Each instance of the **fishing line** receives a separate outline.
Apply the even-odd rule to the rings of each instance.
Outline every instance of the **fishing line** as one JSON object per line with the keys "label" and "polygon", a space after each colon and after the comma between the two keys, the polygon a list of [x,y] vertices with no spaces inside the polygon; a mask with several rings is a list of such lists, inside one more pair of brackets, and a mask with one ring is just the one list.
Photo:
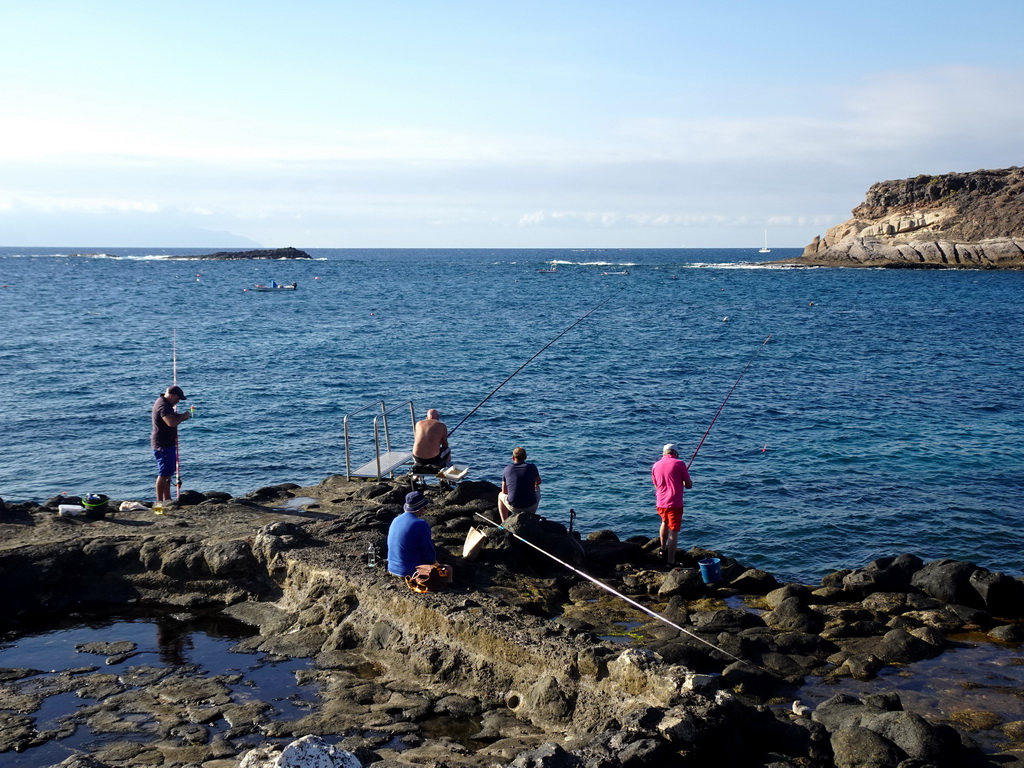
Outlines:
{"label": "fishing line", "polygon": [[605,305],[621,291],[625,286],[621,286],[619,290],[610,295],[566,328],[547,343],[496,387],[479,403],[452,429],[448,433],[449,437],[472,415],[502,387],[555,342],[592,314]]}
{"label": "fishing line", "polygon": [[556,557],[533,543],[509,530],[502,525],[491,520],[480,513],[476,513],[477,517],[502,530],[563,566],[612,594],[624,600],[653,618],[693,638],[719,652],[737,661],[743,660],[693,633],[647,607],[591,576]]}
{"label": "fishing line", "polygon": [[739,376],[736,380],[718,409],[698,444],[687,466],[688,467],[692,464],[704,442],[729,398],[752,363],[772,337],[770,333],[769,336],[762,343],[743,369]]}

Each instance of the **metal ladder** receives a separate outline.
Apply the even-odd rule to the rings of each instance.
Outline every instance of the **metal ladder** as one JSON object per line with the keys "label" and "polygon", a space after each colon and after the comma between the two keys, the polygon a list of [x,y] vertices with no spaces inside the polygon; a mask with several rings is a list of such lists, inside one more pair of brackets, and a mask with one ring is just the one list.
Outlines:
{"label": "metal ladder", "polygon": [[[343,435],[345,450],[346,479],[350,480],[355,477],[383,479],[384,474],[393,477],[394,470],[413,461],[412,450],[404,451],[392,450],[388,422],[388,416],[398,410],[408,406],[411,422],[411,432],[415,431],[415,412],[411,400],[388,409],[383,400],[379,400],[345,415],[343,422]],[[350,437],[349,425],[351,417],[379,406],[380,411],[373,419],[375,457],[352,471],[351,466]],[[383,446],[380,438],[383,431]]]}

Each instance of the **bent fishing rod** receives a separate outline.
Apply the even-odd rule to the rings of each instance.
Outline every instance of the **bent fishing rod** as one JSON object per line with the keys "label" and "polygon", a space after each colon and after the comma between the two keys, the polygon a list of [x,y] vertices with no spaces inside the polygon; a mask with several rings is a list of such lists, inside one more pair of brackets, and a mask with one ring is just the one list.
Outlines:
{"label": "bent fishing rod", "polygon": [[563,566],[615,596],[620,598],[655,619],[693,638],[719,652],[737,661],[743,660],[695,634],[645,606],[586,573],[563,561],[535,544],[511,531],[504,526],[491,520],[480,513],[476,513],[477,517],[502,530]]}
{"label": "bent fishing rod", "polygon": [[606,304],[622,290],[624,286],[607,297],[548,342],[496,387],[479,403],[452,429],[448,433],[449,437],[472,415],[482,406],[500,389],[549,347],[588,317]]}
{"label": "bent fishing rod", "polygon": [[764,347],[772,337],[772,333],[767,337],[747,363],[725,397],[711,421],[707,429],[700,440],[687,466],[688,467],[692,464],[704,442],[707,437],[729,398],[750,366],[754,361]]}

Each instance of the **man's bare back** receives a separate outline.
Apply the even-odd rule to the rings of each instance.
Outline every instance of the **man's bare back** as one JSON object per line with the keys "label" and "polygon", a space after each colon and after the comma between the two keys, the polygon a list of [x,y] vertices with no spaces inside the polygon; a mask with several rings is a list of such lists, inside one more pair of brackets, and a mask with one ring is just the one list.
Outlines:
{"label": "man's bare back", "polygon": [[427,412],[426,418],[416,423],[414,433],[413,456],[418,459],[431,460],[439,458],[448,451],[448,432],[446,424],[439,420],[440,415],[434,408]]}

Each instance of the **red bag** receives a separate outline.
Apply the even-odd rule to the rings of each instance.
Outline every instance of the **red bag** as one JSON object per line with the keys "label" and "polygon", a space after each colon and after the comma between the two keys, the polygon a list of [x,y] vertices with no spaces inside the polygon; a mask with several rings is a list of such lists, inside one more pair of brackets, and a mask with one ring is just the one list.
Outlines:
{"label": "red bag", "polygon": [[406,577],[406,581],[409,588],[416,592],[422,593],[439,591],[452,582],[452,570],[450,566],[438,564],[418,565],[413,575]]}

